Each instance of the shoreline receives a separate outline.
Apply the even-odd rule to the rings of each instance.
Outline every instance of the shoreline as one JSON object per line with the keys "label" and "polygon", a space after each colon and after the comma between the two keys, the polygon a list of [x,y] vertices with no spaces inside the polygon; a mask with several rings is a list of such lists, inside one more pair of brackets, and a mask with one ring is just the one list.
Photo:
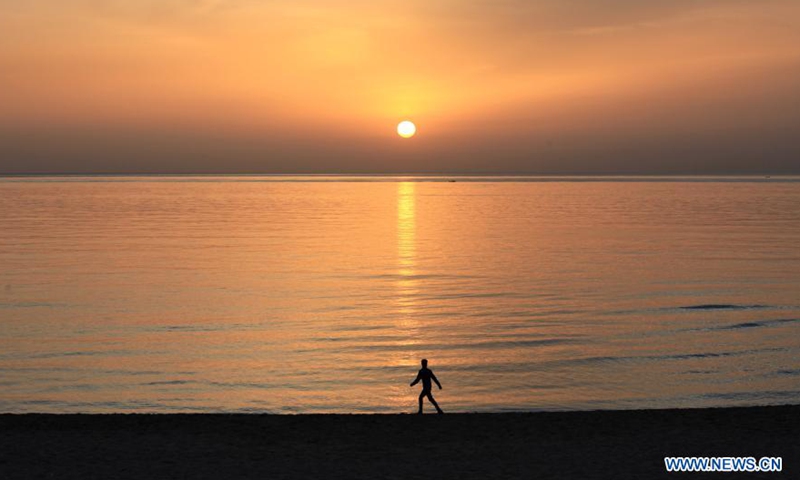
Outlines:
{"label": "shoreline", "polygon": [[[19,417],[131,417],[139,416],[144,417],[187,417],[196,416],[219,417],[365,417],[418,417],[412,405],[407,411],[388,412],[384,411],[374,412],[359,411],[353,412],[291,412],[247,411],[187,411],[183,412],[159,411],[73,412],[0,412],[0,426],[4,419]],[[734,406],[647,408],[608,408],[586,409],[545,409],[482,411],[445,411],[445,416],[507,416],[594,414],[637,413],[674,413],[726,411],[732,413],[736,411],[746,412],[773,409],[800,409],[800,397],[797,403]],[[424,416],[436,416],[435,409],[426,402]]]}
{"label": "shoreline", "polygon": [[[208,414],[202,413],[0,414],[0,478],[73,478],[332,478],[485,478],[638,479],[687,477],[718,478],[798,478],[800,459],[800,405],[652,410],[611,410],[510,413],[387,414]],[[664,456],[782,456],[783,473],[721,473],[717,474],[665,473]]]}

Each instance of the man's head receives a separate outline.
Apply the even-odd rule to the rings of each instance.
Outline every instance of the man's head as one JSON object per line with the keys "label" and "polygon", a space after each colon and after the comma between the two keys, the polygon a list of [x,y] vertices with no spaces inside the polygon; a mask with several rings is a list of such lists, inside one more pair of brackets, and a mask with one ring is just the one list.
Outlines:
{"label": "man's head", "polygon": [[428,360],[426,359],[422,359],[421,362],[423,368],[426,368],[428,363]]}

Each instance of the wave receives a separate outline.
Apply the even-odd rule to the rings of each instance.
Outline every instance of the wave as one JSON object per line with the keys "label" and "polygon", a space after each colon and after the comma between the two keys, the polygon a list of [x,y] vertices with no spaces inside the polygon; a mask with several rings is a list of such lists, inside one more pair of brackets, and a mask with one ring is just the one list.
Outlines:
{"label": "wave", "polygon": [[39,302],[18,302],[16,303],[0,303],[0,309],[30,308],[67,308],[72,306],[65,303]]}
{"label": "wave", "polygon": [[147,386],[158,386],[179,385],[183,385],[191,383],[198,383],[191,380],[166,380],[164,381],[156,381],[143,383],[140,385]]}
{"label": "wave", "polygon": [[700,304],[702,305],[682,306],[677,308],[684,310],[742,310],[759,309],[776,308],[771,306],[758,304],[752,305],[719,304]]}
{"label": "wave", "polygon": [[198,324],[176,325],[154,325],[141,328],[140,330],[146,332],[155,332],[162,333],[173,332],[180,333],[187,332],[191,333],[200,332],[239,331],[244,330],[255,330],[264,329],[263,325],[258,324],[240,323],[232,323],[230,324]]}
{"label": "wave", "polygon": [[732,311],[767,310],[795,310],[800,309],[799,305],[778,305],[756,304],[702,304],[679,306],[667,306],[650,308],[612,310],[597,312],[601,316],[613,316],[637,314],[656,314],[681,311],[686,312],[699,312]]}
{"label": "wave", "polygon": [[772,352],[780,352],[788,350],[782,347],[773,347],[771,348],[751,349],[735,351],[686,353],[665,354],[661,355],[599,356],[560,360],[548,363],[565,366],[570,365],[587,365],[609,363],[638,362],[648,361],[660,361],[702,359],[733,357],[737,357]]}
{"label": "wave", "polygon": [[[413,348],[420,350],[433,351],[441,351],[483,349],[495,349],[500,350],[508,348],[535,347],[540,347],[563,344],[575,343],[575,338],[545,338],[541,339],[523,339],[495,340],[468,342],[414,344]],[[343,345],[339,348],[343,351],[404,351],[410,348],[410,344],[402,343],[360,343],[351,345]],[[299,353],[317,352],[319,348],[311,348],[306,350],[298,350]],[[337,339],[325,338],[316,339],[316,341],[337,341]],[[393,337],[385,337],[390,340]]]}
{"label": "wave", "polygon": [[755,400],[759,401],[763,401],[767,399],[782,399],[796,400],[800,391],[794,390],[772,390],[770,391],[757,391],[735,392],[717,392],[698,395],[697,397],[706,399],[723,400],[751,401]]}
{"label": "wave", "polygon": [[799,322],[800,319],[770,319],[772,320],[767,320],[747,322],[717,327],[713,328],[713,330],[732,330],[752,328],[766,327],[775,325]]}

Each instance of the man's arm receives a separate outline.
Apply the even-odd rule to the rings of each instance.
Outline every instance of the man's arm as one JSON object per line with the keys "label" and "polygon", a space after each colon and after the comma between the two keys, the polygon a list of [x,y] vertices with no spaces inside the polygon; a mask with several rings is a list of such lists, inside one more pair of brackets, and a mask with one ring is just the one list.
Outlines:
{"label": "man's arm", "polygon": [[431,371],[431,377],[432,379],[436,384],[441,391],[442,387],[440,383],[434,374]]}
{"label": "man's arm", "polygon": [[420,377],[419,372],[417,376],[415,379],[410,385],[410,386],[414,386],[415,385],[420,381]]}

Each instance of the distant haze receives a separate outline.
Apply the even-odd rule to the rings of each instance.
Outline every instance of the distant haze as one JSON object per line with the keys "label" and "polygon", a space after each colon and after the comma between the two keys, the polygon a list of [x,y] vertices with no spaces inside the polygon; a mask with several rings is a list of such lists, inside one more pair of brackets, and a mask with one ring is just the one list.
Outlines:
{"label": "distant haze", "polygon": [[[657,2],[634,0],[294,0],[0,0],[0,173],[396,173],[405,172],[575,174],[761,174],[800,173],[800,2],[793,0],[676,0]],[[417,123],[418,135],[407,141],[396,136],[395,125],[405,118]]]}

